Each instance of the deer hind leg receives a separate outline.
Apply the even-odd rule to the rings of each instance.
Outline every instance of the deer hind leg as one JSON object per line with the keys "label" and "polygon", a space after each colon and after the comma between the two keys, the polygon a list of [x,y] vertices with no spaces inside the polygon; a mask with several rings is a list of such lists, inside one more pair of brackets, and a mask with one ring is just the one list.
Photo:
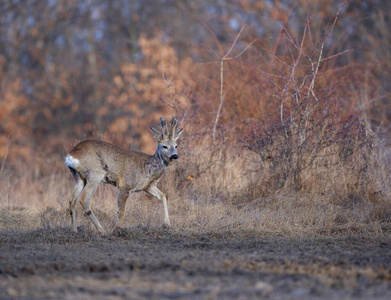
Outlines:
{"label": "deer hind leg", "polygon": [[119,190],[117,201],[117,226],[119,227],[123,227],[123,220],[125,212],[126,202],[128,198],[129,194],[129,192],[124,190]]}
{"label": "deer hind leg", "polygon": [[166,195],[157,188],[156,184],[152,184],[146,191],[146,192],[154,196],[160,200],[161,200],[163,204],[164,214],[164,223],[166,226],[170,226],[170,222],[169,217],[167,203],[167,199]]}
{"label": "deer hind leg", "polygon": [[70,211],[72,226],[73,231],[77,233],[77,227],[76,208],[77,202],[82,191],[84,187],[84,183],[83,181],[78,174],[75,174],[74,177],[75,181],[75,185],[69,202],[70,206]]}
{"label": "deer hind leg", "polygon": [[91,220],[94,224],[97,230],[103,235],[107,234],[106,233],[104,229],[98,220],[93,212],[90,207],[90,200],[92,196],[95,192],[100,182],[103,178],[99,179],[94,178],[94,180],[87,180],[87,182],[84,188],[81,193],[80,198],[80,202],[84,209],[85,213]]}

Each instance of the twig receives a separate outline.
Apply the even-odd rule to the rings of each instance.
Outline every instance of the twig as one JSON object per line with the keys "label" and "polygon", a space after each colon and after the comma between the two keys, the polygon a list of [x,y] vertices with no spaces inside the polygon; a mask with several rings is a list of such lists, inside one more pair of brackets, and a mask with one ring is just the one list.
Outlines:
{"label": "twig", "polygon": [[9,138],[7,141],[7,145],[6,150],[2,164],[0,171],[0,173],[1,175],[4,169],[8,154],[9,148],[11,144],[11,140]]}
{"label": "twig", "polygon": [[[220,101],[215,120],[212,133],[212,137],[214,145],[215,147],[216,145],[216,130],[218,122],[220,118],[221,112],[223,106],[224,100],[224,61],[228,61],[239,57],[251,47],[257,40],[257,39],[254,40],[248,45],[238,54],[234,56],[230,56],[230,55],[234,48],[241,34],[245,28],[244,26],[240,29],[239,33],[236,36],[231,46],[227,52],[224,56],[220,57]],[[212,155],[213,157],[214,152],[213,150]]]}
{"label": "twig", "polygon": [[220,115],[224,100],[224,73],[223,75],[224,69],[224,61],[225,60],[221,59],[220,64],[220,101],[216,116],[214,125],[213,130],[212,138],[215,144],[216,140],[216,129],[218,121],[220,117]]}
{"label": "twig", "polygon": [[178,102],[175,98],[173,93],[172,92],[171,88],[172,84],[172,81],[170,82],[169,83],[164,73],[162,73],[162,77],[164,82],[166,85],[168,91],[170,95],[171,103],[167,101],[164,97],[160,97],[160,99],[170,107],[174,109],[175,111],[175,115],[177,116],[178,109],[176,103]]}

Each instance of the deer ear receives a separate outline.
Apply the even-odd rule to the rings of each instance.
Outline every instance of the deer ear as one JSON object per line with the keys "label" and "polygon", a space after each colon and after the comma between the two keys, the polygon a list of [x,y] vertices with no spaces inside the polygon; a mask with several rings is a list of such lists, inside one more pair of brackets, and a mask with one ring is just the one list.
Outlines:
{"label": "deer ear", "polygon": [[175,133],[175,140],[179,139],[180,136],[183,131],[183,128],[179,130]]}
{"label": "deer ear", "polygon": [[154,138],[158,141],[161,141],[162,137],[162,135],[159,131],[152,127],[150,127],[151,130]]}

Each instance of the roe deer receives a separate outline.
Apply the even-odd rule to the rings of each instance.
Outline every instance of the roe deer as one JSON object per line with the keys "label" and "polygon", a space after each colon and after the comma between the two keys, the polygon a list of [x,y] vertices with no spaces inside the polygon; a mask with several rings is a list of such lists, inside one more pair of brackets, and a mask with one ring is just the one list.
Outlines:
{"label": "roe deer", "polygon": [[73,231],[77,232],[76,206],[79,199],[86,215],[88,215],[99,232],[104,235],[105,231],[93,212],[90,207],[90,199],[96,190],[100,182],[111,184],[118,188],[117,209],[117,226],[123,227],[123,220],[126,202],[129,196],[135,192],[144,191],[154,196],[162,201],[164,210],[164,221],[165,225],[170,226],[166,195],[157,188],[157,184],[159,180],[169,163],[178,159],[177,148],[177,141],[183,129],[176,131],[177,121],[174,116],[170,123],[170,129],[168,129],[167,121],[160,117],[160,123],[163,131],[162,133],[150,126],[154,137],[158,143],[157,149],[154,155],[150,155],[140,152],[124,149],[102,141],[92,140],[88,140],[81,142],[75,146],[73,150],[66,156],[65,163],[73,175],[75,182],[75,186],[72,193],[70,201],[70,212],[72,223]]}

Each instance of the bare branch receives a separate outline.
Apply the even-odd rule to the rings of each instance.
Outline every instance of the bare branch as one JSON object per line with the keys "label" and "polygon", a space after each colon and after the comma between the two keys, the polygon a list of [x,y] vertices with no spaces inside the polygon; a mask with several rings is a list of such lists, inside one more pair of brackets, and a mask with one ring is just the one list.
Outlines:
{"label": "bare branch", "polygon": [[349,49],[345,50],[336,54],[326,57],[321,60],[321,62],[323,62],[327,60],[332,59],[336,57],[340,56],[346,53],[353,51],[353,49]]}
{"label": "bare branch", "polygon": [[243,31],[245,27],[244,25],[240,30],[236,37],[235,37],[234,41],[231,46],[227,53],[223,56],[223,59],[227,58],[229,56],[236,44],[238,39]]}
{"label": "bare branch", "polygon": [[176,116],[178,112],[178,108],[177,105],[178,101],[176,100],[174,95],[172,91],[172,85],[173,81],[172,79],[170,83],[164,73],[162,73],[162,77],[165,84],[169,93],[171,101],[171,103],[167,101],[164,97],[160,97],[160,99],[170,107],[174,109],[175,110],[175,114]]}
{"label": "bare branch", "polygon": [[164,97],[160,97],[160,101],[161,100],[170,107],[174,109],[176,108],[175,105],[174,105],[166,100]]}
{"label": "bare branch", "polygon": [[1,175],[4,169],[5,164],[7,159],[8,154],[11,143],[11,139],[9,138],[8,137],[7,144],[7,145],[4,157],[0,171],[0,173]]}
{"label": "bare branch", "polygon": [[239,57],[251,47],[258,39],[255,39],[238,54],[235,56],[227,58],[224,58],[224,60],[228,60],[235,59]]}
{"label": "bare branch", "polygon": [[[237,43],[238,40],[245,27],[243,26],[235,38],[231,46],[225,55],[220,58],[220,101],[215,120],[212,133],[212,137],[215,147],[216,145],[216,130],[217,126],[220,116],[224,101],[224,61],[226,61],[234,59],[239,57],[253,45],[257,39],[253,40],[248,46],[237,55],[232,57],[228,57]],[[214,153],[215,152],[212,152],[212,157]]]}
{"label": "bare branch", "polygon": [[216,129],[218,121],[220,117],[220,115],[224,100],[224,89],[223,91],[224,85],[224,74],[223,76],[224,68],[224,61],[222,58],[220,66],[220,103],[217,112],[213,129],[213,133],[212,137],[214,142],[216,141]]}

